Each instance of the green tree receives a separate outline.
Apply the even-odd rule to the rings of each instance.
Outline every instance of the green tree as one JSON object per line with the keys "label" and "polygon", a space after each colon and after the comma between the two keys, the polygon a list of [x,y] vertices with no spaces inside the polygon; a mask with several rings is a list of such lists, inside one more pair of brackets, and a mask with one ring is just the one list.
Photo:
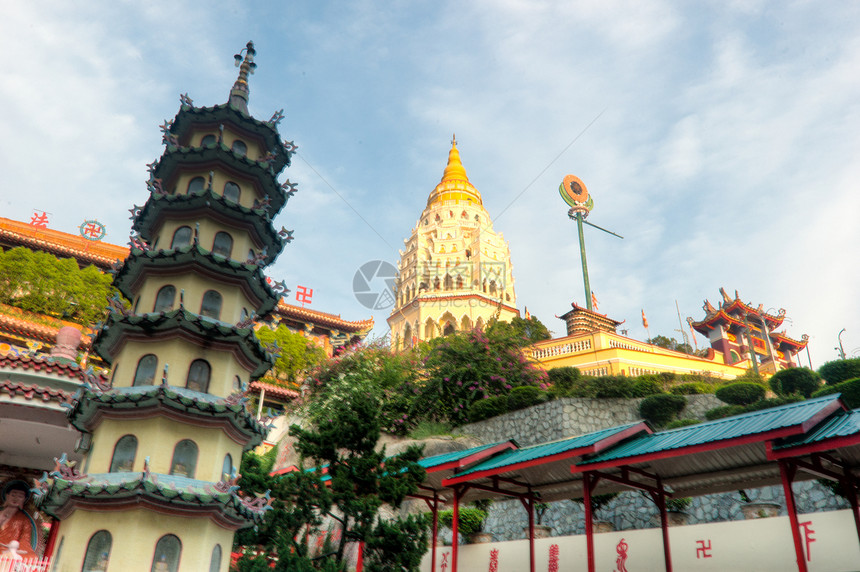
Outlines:
{"label": "green tree", "polygon": [[781,396],[785,396],[793,394],[798,394],[808,398],[817,390],[821,387],[822,381],[819,374],[807,368],[796,367],[779,371],[770,378],[769,383],[772,390],[777,394]]}
{"label": "green tree", "polygon": [[4,252],[0,250],[0,302],[32,312],[69,320],[88,327],[106,314],[107,300],[111,292],[111,277],[91,266],[81,270],[73,258],[59,259],[46,252],[36,252],[23,247],[18,247]]}
{"label": "green tree", "polygon": [[515,339],[520,346],[527,346],[537,342],[551,338],[551,334],[547,328],[540,320],[535,317],[525,319],[515,316],[510,322],[496,321],[492,321],[487,328],[488,334],[492,337],[504,337],[509,336]]}
{"label": "green tree", "polygon": [[300,384],[301,375],[322,362],[326,356],[325,351],[312,340],[300,334],[293,332],[283,324],[279,324],[275,329],[264,325],[255,332],[258,339],[265,345],[276,345],[279,354],[272,371],[276,379],[282,383],[295,386]]}
{"label": "green tree", "polygon": [[818,372],[828,385],[835,385],[852,378],[860,377],[860,358],[847,359],[831,361],[824,364],[819,368]]}
{"label": "green tree", "polygon": [[679,342],[674,338],[670,338],[662,335],[658,335],[649,339],[648,343],[659,347],[684,353],[691,355],[695,353],[692,347],[687,343]]}

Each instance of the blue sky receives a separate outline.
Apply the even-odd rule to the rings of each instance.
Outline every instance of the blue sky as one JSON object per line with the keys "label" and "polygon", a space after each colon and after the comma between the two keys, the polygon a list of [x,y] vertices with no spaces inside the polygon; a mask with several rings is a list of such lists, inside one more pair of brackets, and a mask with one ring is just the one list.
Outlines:
{"label": "blue sky", "polygon": [[163,152],[158,125],[178,112],[179,94],[187,92],[198,106],[223,103],[236,74],[231,58],[250,38],[256,43],[258,69],[251,81],[251,113],[264,120],[283,107],[282,135],[300,147],[284,177],[299,183],[299,191],[275,221],[294,230],[296,238],[270,269],[271,276],[314,289],[312,308],[341,314],[346,319],[376,318],[376,335],[385,334],[387,311],[367,311],[352,295],[352,277],[366,260],[394,261],[443,171],[454,131],[466,171],[511,247],[518,302],[560,335],[564,325],[553,316],[584,300],[575,229],[556,190],[563,176],[572,172],[585,182],[596,202],[590,221],[624,235],[624,240],[587,229],[589,270],[600,311],[625,322],[632,338],[646,338],[639,313],[644,307],[652,333],[678,337],[677,299],[683,317],[701,318],[704,298],[717,302],[721,285],[754,305],[788,310],[787,333],[795,338],[808,333],[813,366],[835,358],[839,330],[846,352],[860,354],[860,223],[860,5],[855,2],[544,2],[538,1],[268,2],[95,1],[80,3],[37,1],[5,5],[0,40],[6,62],[0,86],[0,216],[27,221],[35,209],[51,212],[51,227],[73,233],[85,218],[107,223],[109,242],[126,243],[130,226],[127,209],[146,200],[146,166]]}

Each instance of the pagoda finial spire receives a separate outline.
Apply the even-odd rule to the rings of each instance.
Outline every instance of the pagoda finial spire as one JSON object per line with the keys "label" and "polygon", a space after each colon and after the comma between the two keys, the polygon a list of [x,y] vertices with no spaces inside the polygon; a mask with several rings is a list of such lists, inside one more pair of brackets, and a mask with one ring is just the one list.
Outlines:
{"label": "pagoda finial spire", "polygon": [[240,69],[238,77],[233,86],[230,92],[229,104],[247,114],[248,110],[249,93],[248,76],[254,73],[257,66],[254,62],[254,57],[256,53],[253,42],[249,41],[243,49],[239,53],[234,55],[235,65]]}
{"label": "pagoda finial spire", "polygon": [[468,181],[468,177],[464,168],[461,162],[459,152],[456,145],[456,135],[454,134],[451,141],[452,147],[449,153],[448,162],[443,174],[442,181],[445,181],[457,179]]}

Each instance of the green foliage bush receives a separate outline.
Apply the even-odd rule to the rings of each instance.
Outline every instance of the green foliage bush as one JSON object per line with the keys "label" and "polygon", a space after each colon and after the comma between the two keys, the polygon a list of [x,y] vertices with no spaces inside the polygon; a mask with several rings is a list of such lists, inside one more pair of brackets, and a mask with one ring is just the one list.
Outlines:
{"label": "green foliage bush", "polygon": [[813,393],[821,387],[821,378],[819,374],[807,368],[796,367],[779,371],[772,376],[769,381],[770,388],[778,395],[783,396],[798,394],[808,398]]}
{"label": "green foliage bush", "polygon": [[756,402],[764,398],[766,391],[762,385],[750,382],[740,382],[726,385],[716,390],[715,396],[722,401],[731,405],[748,405]]}
{"label": "green foliage bush", "polygon": [[568,397],[581,382],[582,378],[581,372],[576,367],[559,367],[547,371],[548,379],[548,384],[550,384],[549,392],[556,397]]}
{"label": "green foliage bush", "polygon": [[688,382],[677,385],[670,388],[670,393],[677,395],[685,395],[708,394],[714,392],[714,386],[705,382]]}
{"label": "green foliage bush", "polygon": [[804,398],[798,395],[789,396],[767,399],[763,399],[748,405],[728,405],[715,408],[710,410],[705,413],[705,417],[709,420],[719,419],[744,413],[766,409],[796,402],[803,401]]}
{"label": "green foliage bush", "polygon": [[812,397],[821,397],[829,394],[840,393],[843,401],[850,409],[860,408],[860,377],[847,380],[835,385],[825,387],[812,394]]}
{"label": "green foliage bush", "polygon": [[[461,535],[468,536],[482,531],[485,519],[487,518],[488,512],[482,509],[470,507],[460,507],[458,514],[458,530]],[[438,517],[438,521],[440,525],[450,528],[453,526],[453,510],[447,510],[439,513]]]}
{"label": "green foliage bush", "polygon": [[680,419],[674,420],[668,423],[665,427],[666,430],[684,427],[701,423],[701,420],[686,418],[688,419]]}
{"label": "green foliage bush", "polygon": [[860,377],[860,358],[853,358],[851,359],[830,361],[824,364],[819,368],[818,372],[828,385],[835,385],[844,381],[855,378]]}
{"label": "green foliage bush", "polygon": [[544,402],[547,398],[547,394],[538,387],[530,386],[520,386],[512,389],[507,397],[507,410],[510,411],[521,409]]}
{"label": "green foliage bush", "polygon": [[726,405],[714,408],[705,412],[705,416],[707,420],[714,420],[732,416],[746,412],[743,405]]}
{"label": "green foliage bush", "polygon": [[643,379],[640,377],[633,382],[631,389],[632,397],[645,397],[651,395],[664,393],[662,383],[652,379]]}
{"label": "green foliage bush", "polygon": [[679,497],[675,498],[666,498],[666,509],[670,511],[681,512],[687,509],[691,505],[692,501],[692,497]]}
{"label": "green foliage bush", "polygon": [[640,416],[654,425],[658,427],[662,427],[678,416],[677,415],[683,410],[687,403],[687,399],[683,396],[666,394],[648,396],[640,403],[639,412]]}
{"label": "green foliage bush", "polygon": [[508,400],[506,396],[493,396],[473,402],[468,411],[468,418],[470,422],[475,422],[485,420],[507,412],[508,408]]}

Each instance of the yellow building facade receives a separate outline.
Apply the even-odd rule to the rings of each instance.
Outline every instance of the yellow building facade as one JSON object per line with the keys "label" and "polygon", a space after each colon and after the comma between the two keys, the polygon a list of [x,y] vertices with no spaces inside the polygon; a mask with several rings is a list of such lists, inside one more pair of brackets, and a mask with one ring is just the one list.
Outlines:
{"label": "yellow building facade", "polygon": [[440,182],[429,195],[426,206],[400,253],[394,308],[388,318],[392,348],[402,348],[452,332],[482,328],[492,319],[507,321],[518,315],[509,247],[502,234],[494,230],[491,218],[484,207],[481,195],[470,181],[461,160],[455,139],[449,152],[448,162]]}

